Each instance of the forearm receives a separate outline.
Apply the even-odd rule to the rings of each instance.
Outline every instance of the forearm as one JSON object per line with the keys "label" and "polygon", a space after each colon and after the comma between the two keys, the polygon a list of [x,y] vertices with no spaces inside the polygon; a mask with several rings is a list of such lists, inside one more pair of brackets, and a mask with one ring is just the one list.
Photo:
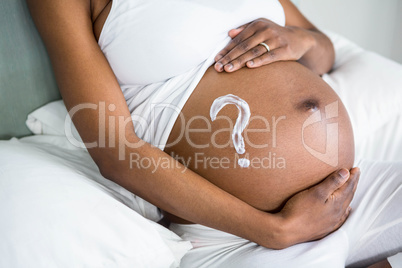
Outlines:
{"label": "forearm", "polygon": [[[279,216],[260,211],[222,190],[183,166],[167,154],[146,144],[139,148],[133,149],[126,147],[125,160],[115,161],[111,160],[105,161],[101,168],[102,174],[130,191],[170,213],[187,220],[240,236],[270,248],[284,248],[288,243],[284,234],[282,221]],[[140,158],[148,158],[147,163],[152,163],[150,167],[143,168],[130,162],[130,154]],[[156,166],[155,164],[170,159],[169,167]],[[110,156],[110,159],[118,159]]]}
{"label": "forearm", "polygon": [[333,65],[335,57],[335,53],[333,45],[329,38],[324,34],[315,28],[311,29],[305,29],[296,27],[288,26],[296,30],[304,32],[304,38],[300,42],[307,42],[309,47],[308,51],[299,59],[299,62],[317,74],[321,75],[330,71]]}

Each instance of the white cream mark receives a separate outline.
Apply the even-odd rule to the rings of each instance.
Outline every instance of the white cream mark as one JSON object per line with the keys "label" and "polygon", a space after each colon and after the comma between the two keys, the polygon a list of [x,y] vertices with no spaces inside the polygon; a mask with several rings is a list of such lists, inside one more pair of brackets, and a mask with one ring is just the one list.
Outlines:
{"label": "white cream mark", "polygon": [[[210,116],[212,121],[216,120],[216,116],[222,108],[228,104],[235,104],[239,111],[238,115],[232,134],[232,138],[235,149],[238,154],[245,154],[245,147],[244,140],[241,134],[244,130],[248,124],[250,117],[250,110],[249,106],[246,101],[245,101],[239,97],[232,94],[227,94],[229,95],[222,96],[216,99],[213,103],[210,110]],[[238,161],[239,166],[243,167],[247,167],[250,165],[250,161],[245,158],[240,158]]]}
{"label": "white cream mark", "polygon": [[245,158],[240,158],[238,161],[238,165],[243,168],[245,168],[249,166],[250,164],[250,160]]}

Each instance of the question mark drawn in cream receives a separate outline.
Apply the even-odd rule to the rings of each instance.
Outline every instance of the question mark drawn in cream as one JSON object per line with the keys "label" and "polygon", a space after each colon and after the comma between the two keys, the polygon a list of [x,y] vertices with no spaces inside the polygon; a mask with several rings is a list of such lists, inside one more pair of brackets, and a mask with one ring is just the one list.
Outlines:
{"label": "question mark drawn in cream", "polygon": [[[239,112],[232,134],[232,139],[235,149],[238,154],[245,154],[245,147],[244,140],[241,134],[244,130],[248,124],[250,117],[250,110],[249,106],[246,101],[245,101],[239,97],[232,94],[227,95],[216,98],[211,106],[210,113],[211,120],[214,121],[216,118],[216,116],[222,108],[228,104],[233,104],[237,107]],[[244,168],[250,166],[250,160],[241,157],[238,161],[239,166]]]}

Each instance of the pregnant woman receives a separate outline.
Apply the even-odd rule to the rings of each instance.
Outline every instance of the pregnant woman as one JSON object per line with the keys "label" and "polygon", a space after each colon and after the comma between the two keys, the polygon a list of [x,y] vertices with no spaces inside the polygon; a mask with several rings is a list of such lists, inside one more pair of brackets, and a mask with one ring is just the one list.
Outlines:
{"label": "pregnant woman", "polygon": [[[353,134],[347,113],[340,99],[318,75],[329,71],[333,63],[334,54],[331,42],[302,16],[288,0],[181,1],[173,0],[102,0],[96,1],[28,0],[30,10],[48,50],[62,96],[68,110],[88,104],[92,107],[75,113],[73,120],[92,157],[103,175],[164,210],[172,222],[171,229],[183,237],[191,240],[195,248],[183,259],[182,267],[239,267],[281,265],[289,267],[296,264],[308,267],[342,267],[351,251],[343,242],[348,232],[338,231],[323,239],[313,250],[307,243],[290,246],[324,237],[339,228],[349,215],[351,202],[361,172],[354,167],[354,149]],[[231,93],[248,102],[252,116],[245,134],[247,157],[252,162],[247,169],[236,165],[239,157],[229,140],[237,114],[236,107],[225,107],[214,122],[210,121],[209,112],[214,99]],[[395,243],[380,252],[395,250]],[[323,252],[325,246],[333,252]]]}

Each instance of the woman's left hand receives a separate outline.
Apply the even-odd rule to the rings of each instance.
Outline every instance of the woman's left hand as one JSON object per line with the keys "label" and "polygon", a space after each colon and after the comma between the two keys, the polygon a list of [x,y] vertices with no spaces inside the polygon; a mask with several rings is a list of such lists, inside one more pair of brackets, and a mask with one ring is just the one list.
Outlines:
{"label": "woman's left hand", "polygon": [[[314,46],[314,38],[308,32],[308,30],[297,27],[283,27],[267,19],[261,18],[233,30],[229,31],[229,35],[232,39],[230,43],[215,57],[215,69],[219,72],[225,71],[232,72],[246,66],[250,68],[255,68],[277,61],[283,61],[298,60]],[[263,42],[269,46],[269,52],[265,46],[259,44]]]}

